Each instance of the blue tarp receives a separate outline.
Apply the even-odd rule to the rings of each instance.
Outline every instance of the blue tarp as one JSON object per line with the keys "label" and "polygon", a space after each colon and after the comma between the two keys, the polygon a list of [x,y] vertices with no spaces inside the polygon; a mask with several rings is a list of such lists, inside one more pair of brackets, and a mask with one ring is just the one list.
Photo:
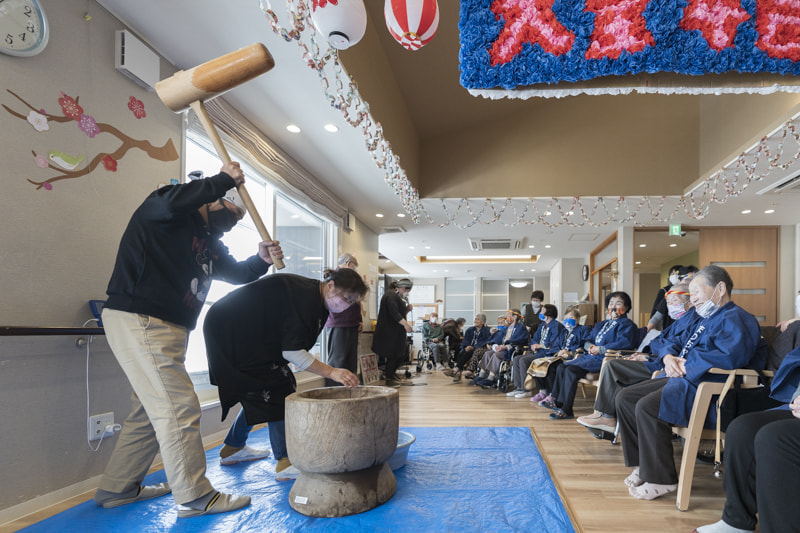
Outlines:
{"label": "blue tarp", "polygon": [[[416,532],[520,531],[552,533],[574,531],[567,514],[528,428],[512,427],[455,427],[451,428],[402,428],[416,436],[416,441],[411,447],[406,466],[396,471],[397,492],[387,503],[361,514],[337,518],[311,518],[294,511],[287,502],[291,483],[274,481],[274,460],[268,459],[220,468],[217,448],[207,451],[208,477],[217,490],[251,495],[252,505],[240,511],[178,520],[174,500],[169,496],[112,509],[101,509],[89,501],[27,528],[25,532],[78,532],[111,531],[115,533],[137,532],[271,532],[318,531],[351,533],[363,531]],[[263,429],[252,433],[248,445],[258,448],[269,448],[268,432]],[[163,470],[147,476],[146,485],[166,480]]]}

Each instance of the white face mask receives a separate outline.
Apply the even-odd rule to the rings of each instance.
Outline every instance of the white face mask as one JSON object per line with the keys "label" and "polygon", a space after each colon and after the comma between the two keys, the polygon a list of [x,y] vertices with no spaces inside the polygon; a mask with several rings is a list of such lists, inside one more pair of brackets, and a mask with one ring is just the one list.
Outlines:
{"label": "white face mask", "polygon": [[673,274],[669,276],[668,280],[671,285],[673,285],[677,284],[680,280],[679,281],[679,277],[677,274]]}
{"label": "white face mask", "polygon": [[796,317],[800,317],[800,295],[799,293],[796,297],[795,301],[795,305]]}
{"label": "white face mask", "polygon": [[532,300],[531,302],[531,306],[533,311],[538,312],[541,307],[541,303]]}
{"label": "white face mask", "polygon": [[696,307],[696,313],[704,319],[709,317],[715,313],[719,309],[718,305],[714,303],[713,299],[717,291],[718,286],[716,286],[713,291],[710,299],[705,302],[698,307]]}
{"label": "white face mask", "polygon": [[676,320],[682,316],[686,312],[684,304],[677,304],[675,305],[667,304],[669,317]]}

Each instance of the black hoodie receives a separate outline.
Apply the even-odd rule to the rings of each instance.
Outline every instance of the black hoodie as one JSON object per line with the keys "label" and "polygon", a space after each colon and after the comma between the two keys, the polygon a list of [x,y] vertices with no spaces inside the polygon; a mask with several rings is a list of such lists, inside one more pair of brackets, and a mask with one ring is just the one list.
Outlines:
{"label": "black hoodie", "polygon": [[223,172],[215,176],[182,184],[166,186],[152,192],[133,214],[121,239],[113,273],[107,289],[108,298],[106,308],[153,316],[193,330],[206,297],[212,278],[238,284],[254,281],[267,272],[269,266],[257,254],[240,263],[236,261],[221,242],[218,235],[212,235],[199,212],[199,208],[224,196],[226,191],[236,185],[233,178]]}

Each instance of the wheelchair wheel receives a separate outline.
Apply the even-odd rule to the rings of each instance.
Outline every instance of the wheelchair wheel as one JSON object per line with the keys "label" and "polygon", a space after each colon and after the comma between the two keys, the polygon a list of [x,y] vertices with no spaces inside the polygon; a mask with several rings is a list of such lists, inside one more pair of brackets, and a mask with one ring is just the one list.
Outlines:
{"label": "wheelchair wheel", "polygon": [[426,364],[426,368],[429,370],[432,370],[433,368],[433,364],[431,360],[429,359]]}
{"label": "wheelchair wheel", "polygon": [[501,374],[498,380],[498,388],[502,393],[508,392],[508,386],[509,388],[508,380],[505,373]]}
{"label": "wheelchair wheel", "polygon": [[422,350],[419,350],[417,354],[416,367],[416,372],[419,373],[422,371],[423,362],[424,358]]}

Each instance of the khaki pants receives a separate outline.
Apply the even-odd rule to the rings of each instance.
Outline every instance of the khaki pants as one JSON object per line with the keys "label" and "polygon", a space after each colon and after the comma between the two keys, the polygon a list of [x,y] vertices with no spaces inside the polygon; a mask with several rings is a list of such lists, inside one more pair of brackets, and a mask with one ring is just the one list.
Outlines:
{"label": "khaki pants", "polygon": [[160,450],[166,474],[176,503],[184,504],[203,496],[214,490],[206,475],[205,453],[200,432],[201,409],[191,381],[184,365],[188,332],[186,328],[149,316],[104,308],[102,317],[108,343],[133,388],[131,413],[125,421],[116,446],[100,483],[100,490],[120,493],[129,491],[141,484],[156,454]]}

